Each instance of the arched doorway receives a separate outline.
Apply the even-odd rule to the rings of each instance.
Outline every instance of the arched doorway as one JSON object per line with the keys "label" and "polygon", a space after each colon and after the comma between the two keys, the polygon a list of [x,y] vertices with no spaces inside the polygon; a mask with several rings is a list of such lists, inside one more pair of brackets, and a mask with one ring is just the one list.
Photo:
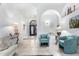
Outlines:
{"label": "arched doorway", "polygon": [[[43,12],[43,13],[40,14],[40,18],[38,23],[38,25],[41,25],[36,28],[39,30],[37,36],[39,41],[39,44],[42,43],[42,40],[40,41],[39,36],[43,34],[49,34],[49,36],[50,38],[54,38],[55,37],[55,33],[56,33],[57,25],[60,25],[59,21],[61,18],[59,12],[55,10],[52,9],[50,9]],[[48,39],[48,41],[46,42],[46,41],[43,41],[43,43],[49,43],[49,46],[51,46],[51,44],[50,43],[55,43],[55,41],[53,41],[54,39],[51,39],[50,40]],[[51,34],[53,34],[52,36]],[[40,29],[40,30],[39,29]]]}
{"label": "arched doorway", "polygon": [[30,23],[29,27],[30,31],[30,36],[35,36],[37,33],[37,25],[36,20],[31,20]]}
{"label": "arched doorway", "polygon": [[48,33],[53,32],[51,33],[56,32],[57,25],[60,25],[60,22],[59,21],[61,17],[60,16],[59,12],[55,10],[51,9],[44,11],[41,15],[40,19],[40,23],[39,24],[41,25],[37,28],[40,28],[41,31],[40,34],[43,33]]}

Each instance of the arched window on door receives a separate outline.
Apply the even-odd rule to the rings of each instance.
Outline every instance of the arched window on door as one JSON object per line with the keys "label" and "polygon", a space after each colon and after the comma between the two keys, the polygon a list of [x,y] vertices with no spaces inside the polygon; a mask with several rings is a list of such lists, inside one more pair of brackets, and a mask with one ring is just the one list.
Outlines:
{"label": "arched window on door", "polygon": [[36,20],[32,20],[31,22],[30,20],[29,30],[30,28],[30,36],[35,36],[37,34],[37,30],[36,26],[37,28],[37,24]]}

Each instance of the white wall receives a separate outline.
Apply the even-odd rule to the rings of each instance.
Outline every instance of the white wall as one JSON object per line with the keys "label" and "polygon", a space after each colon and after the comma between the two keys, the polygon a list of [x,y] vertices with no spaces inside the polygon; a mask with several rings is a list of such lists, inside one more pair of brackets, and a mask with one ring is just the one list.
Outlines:
{"label": "white wall", "polygon": [[[19,11],[15,9],[18,7],[14,8],[14,6],[5,4],[1,4],[0,7],[0,39],[2,37],[9,36],[9,32],[10,33],[14,34],[14,27],[13,27],[15,23],[17,23],[18,29],[21,35],[22,33],[23,27],[22,29],[23,26],[22,21],[26,18],[22,17],[22,16],[19,12]],[[12,8],[13,8],[13,9],[12,10]]]}
{"label": "white wall", "polygon": [[[50,10],[45,11],[41,16],[37,22],[38,23],[37,30],[38,28],[38,32],[37,36],[39,37],[40,34],[48,33],[52,32],[55,33],[57,26],[59,23],[59,19],[60,19],[57,13],[55,12],[58,12],[52,9],[48,9]],[[44,22],[49,21],[49,25],[44,24],[46,23]]]}
{"label": "white wall", "polygon": [[72,34],[75,35],[79,35],[79,28],[71,29],[69,27],[69,22],[70,18],[75,17],[73,16],[79,15],[79,4],[77,4],[77,8],[76,11],[67,16],[63,17],[60,22],[61,26],[63,29],[68,31]]}

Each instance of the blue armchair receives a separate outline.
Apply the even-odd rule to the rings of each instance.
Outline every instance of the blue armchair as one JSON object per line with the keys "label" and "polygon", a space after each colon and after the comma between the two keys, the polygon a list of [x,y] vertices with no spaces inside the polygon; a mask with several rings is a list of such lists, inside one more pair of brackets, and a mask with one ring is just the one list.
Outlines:
{"label": "blue armchair", "polygon": [[50,36],[49,38],[48,34],[41,34],[39,38],[40,44],[40,46],[44,44],[47,44],[49,47],[49,42]]}
{"label": "blue armchair", "polygon": [[69,53],[67,54],[72,53],[76,53],[77,51],[77,41],[78,37],[74,36],[62,36],[64,37],[60,37],[59,40],[59,47],[64,49],[64,53]]}

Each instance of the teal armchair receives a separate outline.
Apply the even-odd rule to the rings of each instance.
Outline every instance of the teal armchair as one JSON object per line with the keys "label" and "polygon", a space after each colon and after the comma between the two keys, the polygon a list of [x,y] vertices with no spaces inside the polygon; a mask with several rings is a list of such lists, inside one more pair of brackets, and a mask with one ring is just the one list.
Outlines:
{"label": "teal armchair", "polygon": [[70,54],[71,53],[76,53],[77,51],[77,43],[78,37],[74,36],[62,36],[64,37],[60,37],[59,40],[59,48],[63,48],[64,49],[64,53]]}
{"label": "teal armchair", "polygon": [[50,36],[49,38],[48,34],[41,34],[39,37],[40,46],[43,45],[47,44],[49,47],[49,42]]}

